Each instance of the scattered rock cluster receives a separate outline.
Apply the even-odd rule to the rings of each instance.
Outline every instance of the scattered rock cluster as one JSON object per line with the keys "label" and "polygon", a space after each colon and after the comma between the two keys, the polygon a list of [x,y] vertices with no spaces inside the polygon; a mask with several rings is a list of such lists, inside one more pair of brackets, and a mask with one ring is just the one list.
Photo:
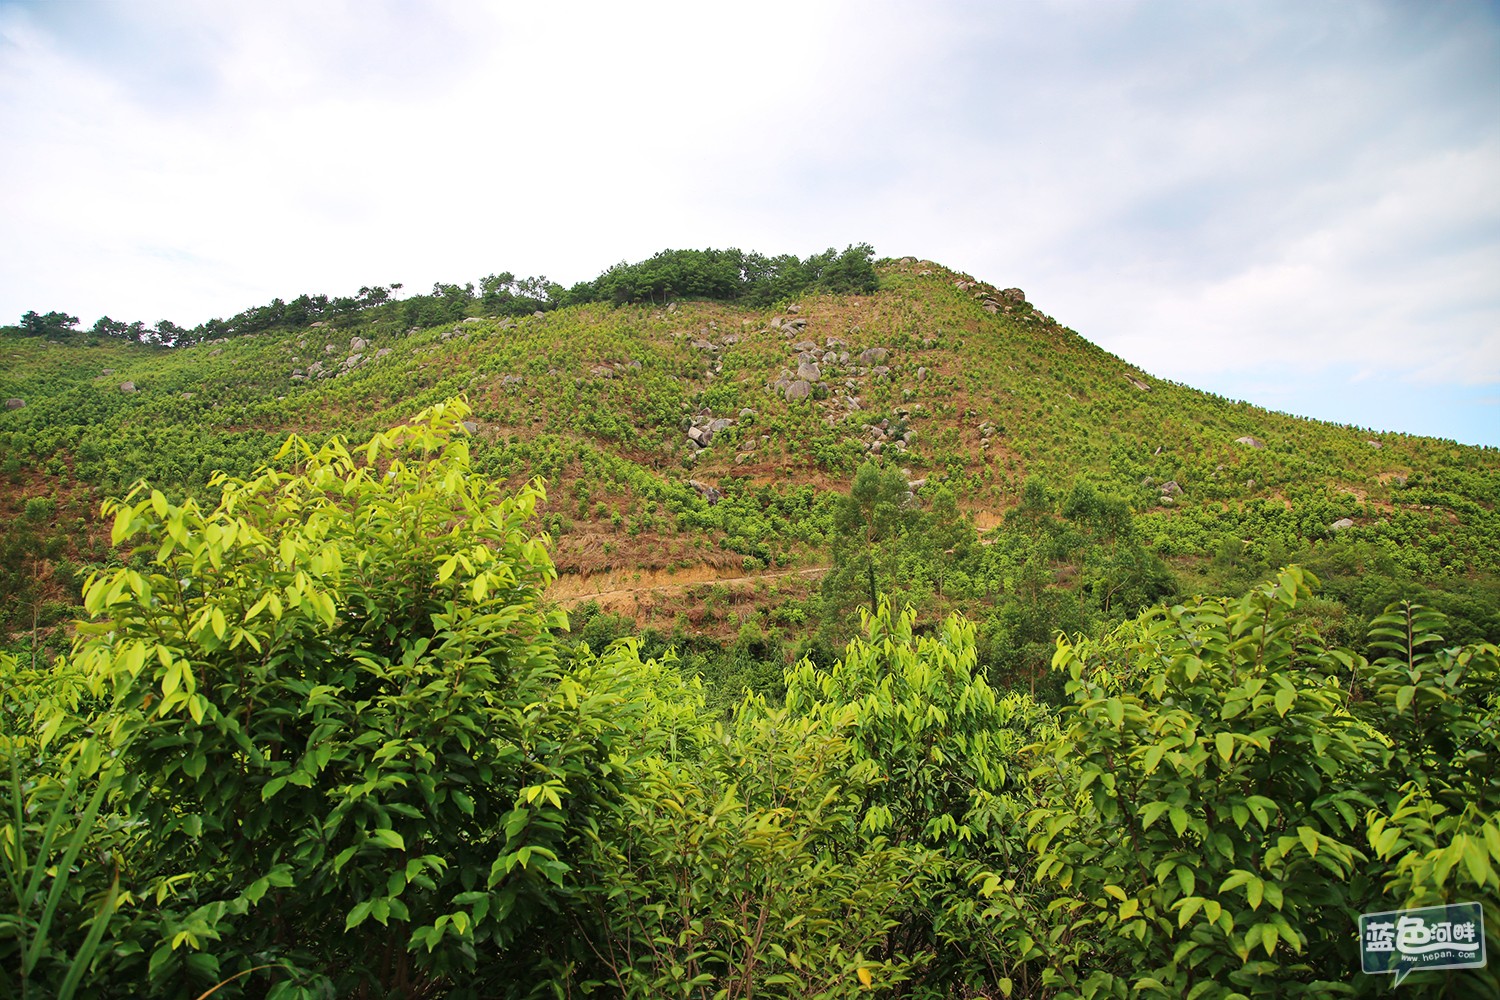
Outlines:
{"label": "scattered rock cluster", "polygon": [[[387,356],[391,353],[391,348],[381,348],[369,353],[370,343],[362,337],[354,336],[349,341],[349,352],[342,362],[325,364],[323,360],[315,362],[305,368],[293,368],[289,378],[294,381],[303,381],[310,378],[321,379],[335,378],[373,360]],[[324,347],[325,354],[338,353],[335,345],[329,344]],[[305,349],[305,341],[298,341],[299,348]]]}
{"label": "scattered rock cluster", "polygon": [[897,409],[897,414],[901,421],[893,426],[889,419],[883,419],[877,423],[863,425],[862,429],[866,437],[865,450],[872,455],[881,455],[888,451],[903,453],[915,440],[915,432],[904,427],[905,419],[909,412],[903,409]]}
{"label": "scattered rock cluster", "polygon": [[[743,421],[754,417],[755,411],[747,408],[740,411],[737,418],[715,417],[709,409],[705,408],[693,416],[684,418],[683,427],[686,440],[690,448],[690,454],[694,456],[710,448],[716,435],[729,428],[737,426]],[[745,446],[753,450],[753,443]]]}
{"label": "scattered rock cluster", "polygon": [[715,505],[722,497],[721,492],[716,488],[708,484],[692,479],[688,479],[688,485],[700,494],[709,505]]}
{"label": "scattered rock cluster", "polygon": [[[1175,480],[1168,480],[1158,486],[1159,498],[1159,503],[1164,506],[1172,506],[1175,502],[1175,498],[1181,495],[1184,491]],[[1153,477],[1148,476],[1141,479],[1141,486],[1148,488],[1158,485]]]}
{"label": "scattered rock cluster", "polygon": [[[767,386],[791,402],[816,396],[820,387],[825,390],[824,395],[835,395],[845,409],[852,412],[862,408],[858,390],[861,378],[888,378],[892,370],[886,363],[892,353],[888,347],[872,347],[851,353],[846,342],[838,337],[827,337],[821,345],[813,339],[800,339],[787,346],[796,367],[785,367]],[[798,317],[791,319],[773,318],[771,326],[780,330],[788,339],[804,334],[808,322],[805,318]],[[926,378],[924,369],[919,378]]]}
{"label": "scattered rock cluster", "polygon": [[14,410],[22,408],[26,405],[24,399],[17,397],[11,397],[6,400],[5,407],[8,410]]}
{"label": "scattered rock cluster", "polygon": [[969,292],[990,315],[1002,313],[1010,314],[1027,304],[1024,292],[1018,288],[1012,288],[996,291],[991,287],[976,281],[961,279],[954,282],[954,287],[963,292]]}

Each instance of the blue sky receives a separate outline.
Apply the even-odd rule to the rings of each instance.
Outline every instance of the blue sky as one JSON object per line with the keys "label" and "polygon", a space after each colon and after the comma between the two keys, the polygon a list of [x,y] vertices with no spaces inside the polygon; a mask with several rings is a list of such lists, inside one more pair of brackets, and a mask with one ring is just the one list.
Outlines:
{"label": "blue sky", "polygon": [[509,269],[569,283],[667,247],[729,246],[801,254],[867,240],[883,255],[926,257],[1003,286],[1018,285],[1048,314],[1156,375],[1277,409],[1346,423],[1500,446],[1500,7],[1492,3],[1026,3],[486,4],[475,2],[0,2],[0,321],[33,309],[189,324],[299,292],[351,293],[363,284],[402,281],[409,290]]}

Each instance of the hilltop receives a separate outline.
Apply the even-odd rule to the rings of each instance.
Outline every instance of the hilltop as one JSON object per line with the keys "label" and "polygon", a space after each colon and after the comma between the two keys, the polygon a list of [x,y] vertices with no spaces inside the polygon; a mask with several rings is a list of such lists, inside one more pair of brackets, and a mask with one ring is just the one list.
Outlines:
{"label": "hilltop", "polygon": [[86,567],[114,560],[98,504],[144,478],[171,496],[207,499],[213,470],[249,476],[292,432],[316,441],[336,433],[358,439],[447,397],[467,398],[475,468],[514,489],[539,476],[548,494],[538,513],[561,575],[553,598],[623,611],[639,626],[761,645],[777,634],[806,648],[814,631],[834,643],[871,582],[934,615],[956,606],[984,624],[996,664],[1034,671],[1055,629],[1089,630],[1180,594],[1238,592],[1295,558],[1324,576],[1326,625],[1358,640],[1368,618],[1401,593],[1439,603],[1467,638],[1500,638],[1495,582],[1500,565],[1500,452],[1439,440],[1324,423],[1266,410],[1161,380],[1089,342],[1013,289],[913,257],[870,263],[866,247],[810,259],[755,257],[761,278],[715,251],[664,254],[570,289],[506,275],[401,301],[365,288],[357,300],[300,299],[192,332],[166,323],[178,346],[134,342],[125,323],[49,339],[38,316],[2,341],[0,455],[8,486],[0,502],[13,630],[66,619]]}

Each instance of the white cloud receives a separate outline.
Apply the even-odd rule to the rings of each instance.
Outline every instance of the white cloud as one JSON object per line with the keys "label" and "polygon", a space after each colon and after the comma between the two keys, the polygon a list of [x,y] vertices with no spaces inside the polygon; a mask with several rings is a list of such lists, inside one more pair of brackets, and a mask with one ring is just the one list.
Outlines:
{"label": "white cloud", "polygon": [[214,6],[166,0],[152,4],[0,4],[0,127],[14,153],[0,164],[0,319],[33,308],[189,323],[302,291],[347,292],[372,281],[402,280],[410,288],[508,269],[573,281],[668,246],[731,246],[802,253],[865,239],[887,254],[915,253],[1028,292],[1035,303],[1108,348],[1168,378],[1210,380],[1253,362],[1316,372],[1334,363],[1431,384],[1500,382],[1500,24],[1486,9],[1373,4],[1334,10],[1275,3],[1246,8],[1167,3],[939,5],[766,3],[750,8],[705,4],[270,3]]}

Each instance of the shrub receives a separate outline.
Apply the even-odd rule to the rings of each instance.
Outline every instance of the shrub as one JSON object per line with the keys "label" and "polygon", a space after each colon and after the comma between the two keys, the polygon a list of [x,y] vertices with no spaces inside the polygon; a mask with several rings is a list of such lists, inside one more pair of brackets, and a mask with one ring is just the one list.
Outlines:
{"label": "shrub", "polygon": [[[468,449],[457,429],[468,407],[449,402],[351,451],[337,438],[316,451],[294,436],[280,452],[297,467],[264,470],[249,480],[215,477],[222,499],[211,512],[142,487],[109,508],[116,543],[133,543],[142,569],[120,569],[89,582],[84,605],[93,616],[64,668],[86,677],[101,708],[88,724],[119,747],[127,772],[111,819],[135,831],[122,867],[135,901],[135,948],[116,948],[97,975],[101,991],[182,993],[268,964],[276,966],[274,996],[434,991],[473,995],[511,981],[540,984],[539,968],[569,951],[568,895],[581,835],[602,801],[618,794],[609,754],[633,710],[613,694],[617,675],[595,668],[584,679],[561,666],[538,595],[554,572],[546,551],[524,528],[542,492],[534,485],[508,498],[468,471]],[[47,725],[68,725],[66,706],[57,705]]]}

